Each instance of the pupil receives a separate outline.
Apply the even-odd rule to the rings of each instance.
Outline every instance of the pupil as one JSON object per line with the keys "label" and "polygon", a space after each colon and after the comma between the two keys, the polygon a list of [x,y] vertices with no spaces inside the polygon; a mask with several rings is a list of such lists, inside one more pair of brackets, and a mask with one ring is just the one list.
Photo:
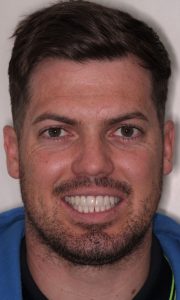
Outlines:
{"label": "pupil", "polygon": [[55,137],[59,136],[60,132],[61,129],[57,128],[52,128],[50,129],[49,130],[49,134],[51,137]]}
{"label": "pupil", "polygon": [[133,128],[131,127],[122,127],[122,134],[127,137],[131,137],[133,134]]}

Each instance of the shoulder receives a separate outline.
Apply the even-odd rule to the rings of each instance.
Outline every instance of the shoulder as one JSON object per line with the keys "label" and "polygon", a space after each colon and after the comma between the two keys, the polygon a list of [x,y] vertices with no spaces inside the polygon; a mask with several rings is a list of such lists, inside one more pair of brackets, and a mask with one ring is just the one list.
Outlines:
{"label": "shoulder", "polygon": [[171,218],[165,215],[159,213],[155,215],[153,225],[154,230],[157,235],[166,236],[167,238],[167,236],[180,241],[180,224]]}
{"label": "shoulder", "polygon": [[160,214],[156,214],[154,220],[153,225],[153,229],[155,234],[158,238],[160,240],[161,244],[165,250],[170,250],[172,251],[173,249],[179,252],[180,254],[180,224],[171,218],[165,215]]}
{"label": "shoulder", "polygon": [[157,214],[154,219],[153,228],[156,236],[159,240],[165,255],[168,259],[175,275],[176,281],[179,282],[180,278],[180,263],[179,265],[180,257],[180,224],[171,218],[167,216],[161,214]]}
{"label": "shoulder", "polygon": [[24,235],[24,208],[16,208],[5,212],[0,213],[0,275],[1,273],[0,280],[0,299],[21,299],[21,291],[20,284],[21,286],[20,275],[20,249],[21,241]]}
{"label": "shoulder", "polygon": [[180,278],[180,228],[180,224],[167,216],[161,214],[157,214],[154,219],[153,227],[155,235],[156,235],[159,240],[163,250],[164,254],[167,258],[171,266],[174,275],[176,288],[177,299],[179,299],[180,300],[180,284],[179,286]]}
{"label": "shoulder", "polygon": [[0,234],[4,234],[2,233],[11,230],[16,229],[20,227],[22,228],[24,225],[24,208],[22,207],[18,207],[20,208],[15,208],[7,211],[5,212],[0,213]]}
{"label": "shoulder", "polygon": [[[24,223],[24,209],[22,208],[16,208],[0,214],[0,257],[7,258],[8,261],[10,259],[9,258],[7,254],[7,250],[11,248],[10,252],[13,252],[12,249],[19,251],[19,246],[21,242],[21,240],[24,235],[25,228]],[[0,265],[2,262],[2,260],[0,260]]]}

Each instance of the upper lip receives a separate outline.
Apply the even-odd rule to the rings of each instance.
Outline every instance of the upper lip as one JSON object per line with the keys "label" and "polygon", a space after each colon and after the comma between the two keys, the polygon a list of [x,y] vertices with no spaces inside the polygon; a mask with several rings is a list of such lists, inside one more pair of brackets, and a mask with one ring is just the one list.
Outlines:
{"label": "upper lip", "polygon": [[62,197],[71,196],[109,196],[118,197],[122,199],[123,198],[125,198],[125,196],[123,192],[114,190],[109,188],[105,189],[104,187],[103,189],[97,188],[86,188],[88,187],[82,188],[82,187],[75,190],[67,192],[62,195]]}

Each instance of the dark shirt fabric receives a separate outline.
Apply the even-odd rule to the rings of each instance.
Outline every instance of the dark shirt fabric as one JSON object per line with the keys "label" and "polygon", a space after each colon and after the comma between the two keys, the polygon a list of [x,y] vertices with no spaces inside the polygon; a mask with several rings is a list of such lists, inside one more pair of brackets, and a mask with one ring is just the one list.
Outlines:
{"label": "dark shirt fabric", "polygon": [[[152,249],[151,254],[151,259],[150,270],[149,275],[143,287],[138,293],[132,300],[174,300],[175,298],[174,293],[175,295],[175,290],[172,289],[173,275],[170,267],[168,262],[164,256],[160,245],[157,239],[153,237]],[[26,251],[25,240],[23,240],[21,250],[21,274],[22,286],[23,300],[48,300],[41,292],[35,283],[33,279],[29,270],[26,258]],[[132,274],[132,276],[136,276],[136,274]]]}

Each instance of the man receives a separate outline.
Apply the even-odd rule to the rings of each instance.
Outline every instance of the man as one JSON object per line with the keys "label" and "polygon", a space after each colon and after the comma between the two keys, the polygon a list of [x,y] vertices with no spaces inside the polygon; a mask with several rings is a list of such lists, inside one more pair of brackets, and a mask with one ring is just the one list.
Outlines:
{"label": "man", "polygon": [[179,225],[167,217],[155,214],[160,199],[162,186],[162,177],[171,172],[174,132],[173,122],[164,120],[168,81],[171,71],[168,55],[158,37],[151,28],[124,12],[107,8],[93,3],[79,1],[61,2],[36,12],[25,19],[19,24],[14,34],[15,42],[9,67],[10,89],[14,127],[8,126],[4,127],[4,137],[8,171],[11,176],[20,179],[20,186],[25,209],[15,209],[1,215],[1,229],[0,264],[1,278],[0,293],[1,299],[64,299],[68,300],[75,299],[121,299],[125,300],[136,299],[180,299],[179,281],[180,277],[179,255],[180,251],[180,240]]}

